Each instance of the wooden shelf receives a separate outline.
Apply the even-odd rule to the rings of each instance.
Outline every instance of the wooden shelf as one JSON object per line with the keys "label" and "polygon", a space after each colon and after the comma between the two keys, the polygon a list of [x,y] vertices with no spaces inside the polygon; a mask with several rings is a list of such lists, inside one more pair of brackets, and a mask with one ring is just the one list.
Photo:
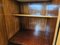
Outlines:
{"label": "wooden shelf", "polygon": [[41,33],[39,30],[39,34],[35,35],[37,34],[34,34],[34,31],[29,30],[25,30],[27,31],[19,32],[8,41],[16,44],[27,45],[51,45],[52,44],[52,40],[51,40],[53,37],[53,33],[50,32],[50,33],[47,32],[48,35],[45,34],[47,33],[42,31]]}
{"label": "wooden shelf", "polygon": [[36,17],[47,18],[57,18],[59,16],[49,16],[45,15],[47,16],[36,15],[24,14],[13,14],[13,16],[17,16],[20,17],[18,16],[30,17]]}

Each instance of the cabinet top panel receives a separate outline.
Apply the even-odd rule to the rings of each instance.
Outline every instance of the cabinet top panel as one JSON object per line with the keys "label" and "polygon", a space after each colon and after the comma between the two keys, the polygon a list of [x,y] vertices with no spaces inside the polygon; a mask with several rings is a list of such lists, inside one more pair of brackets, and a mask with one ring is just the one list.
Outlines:
{"label": "cabinet top panel", "polygon": [[17,0],[15,1],[22,2],[49,2],[53,0]]}

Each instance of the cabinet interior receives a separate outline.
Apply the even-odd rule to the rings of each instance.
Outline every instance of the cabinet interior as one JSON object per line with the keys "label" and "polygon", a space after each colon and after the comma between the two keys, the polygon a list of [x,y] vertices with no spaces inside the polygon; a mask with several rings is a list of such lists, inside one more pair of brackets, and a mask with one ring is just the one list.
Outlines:
{"label": "cabinet interior", "polygon": [[52,4],[40,3],[20,3],[19,8],[19,14],[27,14],[31,15],[35,15],[39,16],[37,15],[42,16],[46,16],[44,15],[51,16],[58,16],[58,5]]}
{"label": "cabinet interior", "polygon": [[[17,13],[13,14],[17,19],[18,17],[19,23],[19,28],[20,26],[19,32],[15,33],[17,34],[13,36],[9,41],[15,43],[25,45],[52,45],[53,40],[56,26],[58,14],[58,5],[52,4],[48,3],[50,4],[44,3],[27,3],[23,2],[25,3],[20,2],[17,4],[20,4],[16,7],[20,9],[17,11],[19,11],[18,15]],[[40,18],[40,16],[41,16],[41,17]],[[43,16],[44,16],[44,17],[43,18]],[[45,17],[46,16],[48,17]],[[50,16],[51,16],[51,17],[50,18]],[[55,16],[56,16],[56,17],[55,18]],[[43,44],[43,42],[44,42],[44,43]]]}

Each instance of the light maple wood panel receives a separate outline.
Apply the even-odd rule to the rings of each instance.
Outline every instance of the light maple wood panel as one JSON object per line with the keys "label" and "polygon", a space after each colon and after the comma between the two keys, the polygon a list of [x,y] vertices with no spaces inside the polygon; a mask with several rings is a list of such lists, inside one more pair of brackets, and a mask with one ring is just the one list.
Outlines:
{"label": "light maple wood panel", "polygon": [[59,9],[58,16],[56,25],[55,32],[54,36],[53,43],[52,45],[55,45],[56,38],[58,30],[59,23],[60,19],[60,7]]}
{"label": "light maple wood panel", "polygon": [[46,16],[39,15],[35,15],[23,14],[13,14],[13,16],[18,17],[33,17],[38,18],[36,17],[41,18],[57,18],[59,16],[57,16],[53,15],[55,16],[50,16],[46,15]]}
{"label": "light maple wood panel", "polygon": [[57,42],[57,44],[55,45],[60,45],[60,28],[59,30]]}
{"label": "light maple wood panel", "polygon": [[19,24],[18,21],[19,23],[18,19],[11,15],[14,13],[18,13],[18,8],[14,1],[12,0],[2,0],[4,9],[5,19],[7,32],[8,36],[8,40],[9,39],[19,30]]}

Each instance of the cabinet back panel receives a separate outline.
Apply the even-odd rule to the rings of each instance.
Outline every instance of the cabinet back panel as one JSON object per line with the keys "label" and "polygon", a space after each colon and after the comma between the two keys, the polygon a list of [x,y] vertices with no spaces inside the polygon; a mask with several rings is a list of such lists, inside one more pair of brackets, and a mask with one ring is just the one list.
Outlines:
{"label": "cabinet back panel", "polygon": [[48,18],[38,18],[26,17],[21,17],[20,19],[22,20],[19,20],[21,25],[20,24],[21,29],[23,27],[25,29],[38,30],[43,31],[54,32],[55,31],[56,23],[57,19],[53,18],[52,19]]}
{"label": "cabinet back panel", "polygon": [[[33,4],[29,3],[23,3],[21,4],[20,2],[19,9],[20,14],[25,14],[38,15],[47,15],[54,16],[58,16],[58,5],[54,4],[46,4],[42,3],[44,4],[38,3],[31,3]],[[52,12],[53,12],[53,13],[52,14]]]}
{"label": "cabinet back panel", "polygon": [[50,36],[50,40],[51,38],[50,43],[54,42],[53,41],[54,36],[56,25],[57,19],[56,19],[50,18],[52,19],[47,19],[47,24],[49,28],[49,30],[47,30],[53,34],[51,35]]}

